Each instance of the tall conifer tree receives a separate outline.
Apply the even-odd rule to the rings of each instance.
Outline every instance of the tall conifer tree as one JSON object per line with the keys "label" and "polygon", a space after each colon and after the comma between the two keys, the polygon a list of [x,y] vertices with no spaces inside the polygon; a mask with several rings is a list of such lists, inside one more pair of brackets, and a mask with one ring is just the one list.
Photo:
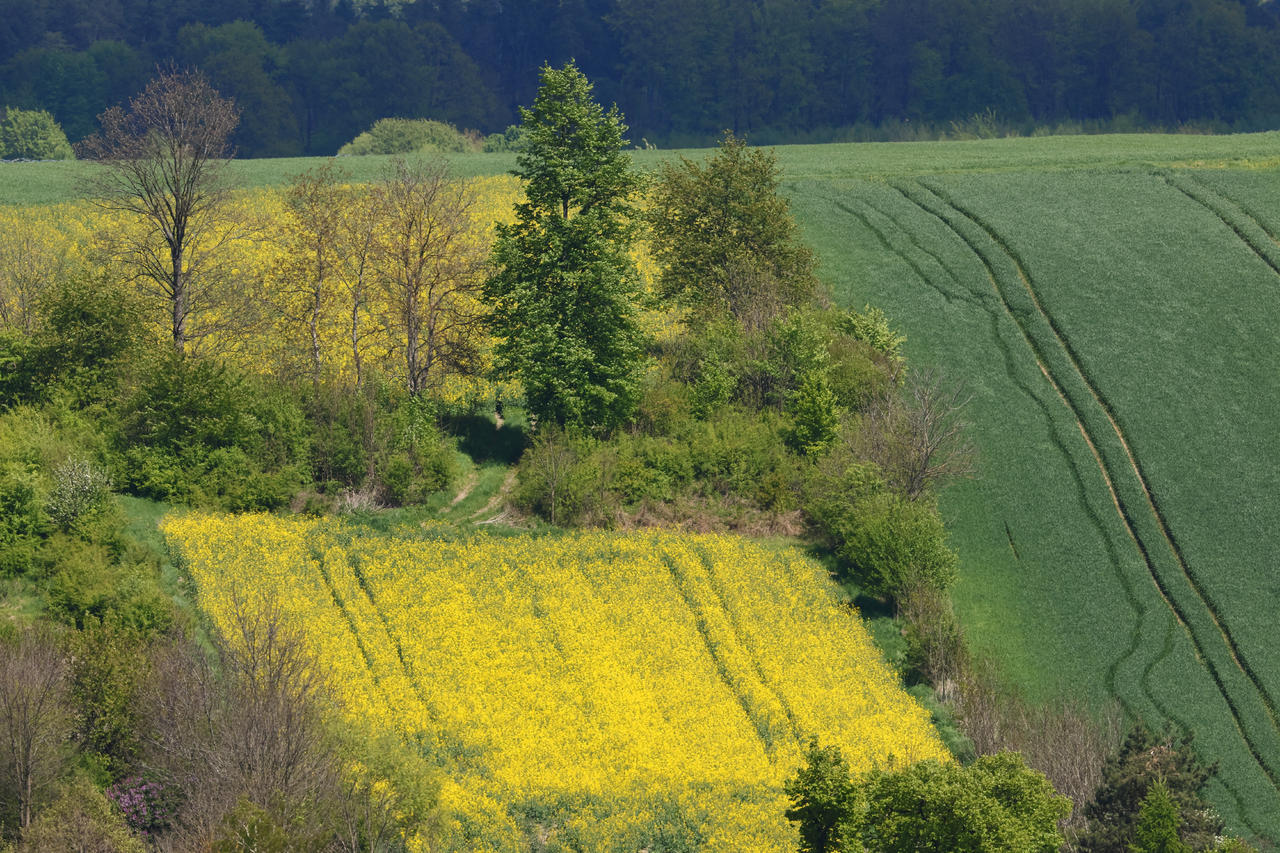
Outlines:
{"label": "tall conifer tree", "polygon": [[572,62],[560,69],[543,67],[540,89],[531,109],[520,109],[527,142],[514,173],[526,182],[526,201],[517,206],[515,224],[499,226],[494,253],[495,271],[485,289],[494,310],[494,331],[502,339],[497,350],[499,368],[523,381],[530,411],[540,422],[599,431],[619,425],[633,412],[638,398],[642,349],[636,314],[640,278],[628,252],[634,240],[633,198],[642,183],[623,150],[625,127],[616,106],[606,111],[592,98],[592,86]]}

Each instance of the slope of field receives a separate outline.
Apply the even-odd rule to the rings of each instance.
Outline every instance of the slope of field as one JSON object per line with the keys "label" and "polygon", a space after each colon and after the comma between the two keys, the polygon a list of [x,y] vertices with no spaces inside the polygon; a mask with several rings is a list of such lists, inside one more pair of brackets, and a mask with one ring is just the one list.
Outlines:
{"label": "slope of field", "polygon": [[1280,169],[1244,167],[1244,155],[1207,164],[1192,157],[1139,168],[1053,168],[1017,162],[980,172],[939,170],[858,178],[852,164],[845,180],[796,180],[789,185],[796,211],[843,303],[876,303],[902,324],[914,364],[940,366],[975,391],[969,414],[980,451],[980,478],[954,486],[943,502],[963,564],[956,602],[973,641],[1033,696],[1076,695],[1117,700],[1129,713],[1157,725],[1170,720],[1194,730],[1202,753],[1223,766],[1210,794],[1231,826],[1272,839],[1280,838],[1280,656],[1272,639],[1280,595],[1273,576],[1280,543],[1280,438],[1273,426],[1280,407],[1273,333],[1280,321]]}
{"label": "slope of field", "polygon": [[270,598],[305,632],[353,718],[375,731],[396,731],[446,771],[453,849],[518,849],[519,829],[533,820],[569,849],[643,849],[660,840],[725,851],[795,849],[794,831],[783,818],[782,781],[795,770],[808,737],[839,745],[857,770],[946,755],[923,709],[902,691],[851,608],[841,603],[821,568],[793,550],[772,550],[737,539],[666,534],[485,537],[446,542],[423,535],[377,537],[332,521],[192,515],[167,520],[163,528],[198,586],[202,609],[225,630],[244,603]]}

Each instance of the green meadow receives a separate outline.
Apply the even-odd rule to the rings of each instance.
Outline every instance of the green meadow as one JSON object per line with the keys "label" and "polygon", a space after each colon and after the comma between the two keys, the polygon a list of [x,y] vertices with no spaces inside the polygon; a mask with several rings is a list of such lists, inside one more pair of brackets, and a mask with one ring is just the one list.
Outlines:
{"label": "green meadow", "polygon": [[[1133,138],[969,143],[988,152],[922,148],[921,168],[850,167],[847,178],[793,176],[790,189],[797,216],[820,255],[838,302],[878,304],[902,325],[912,365],[934,366],[972,391],[968,415],[979,451],[978,477],[951,487],[942,502],[963,567],[955,599],[972,643],[1028,694],[1049,702],[1062,695],[1117,702],[1128,714],[1158,725],[1168,720],[1193,729],[1203,755],[1222,764],[1211,797],[1230,825],[1267,838],[1280,838],[1280,656],[1273,640],[1280,595],[1274,580],[1274,555],[1280,551],[1280,480],[1275,331],[1280,325],[1280,169],[1265,152],[1280,140],[1270,135],[1204,139],[1152,137],[1144,154]],[[1096,145],[1092,159],[1078,144]]]}
{"label": "green meadow", "polygon": [[[1280,395],[1275,334],[1280,327],[1280,132],[1234,136],[1132,135],[785,147],[777,149],[793,211],[820,258],[822,275],[840,304],[882,307],[906,335],[909,364],[964,382],[973,396],[966,413],[977,449],[977,476],[948,487],[942,504],[962,566],[954,599],[972,646],[1032,699],[1082,697],[1099,707],[1112,702],[1155,727],[1169,720],[1192,729],[1202,754],[1222,767],[1209,793],[1232,829],[1280,842],[1280,650],[1274,640],[1280,593],[1276,562],[1280,549]],[[52,203],[75,197],[85,164],[0,164],[0,204]],[[257,160],[232,163],[233,180],[243,186],[280,185],[317,160]],[[457,175],[500,174],[515,165],[511,154],[454,156]],[[343,159],[356,181],[376,176],[385,158]],[[637,163],[652,168],[673,151],[636,151]]]}

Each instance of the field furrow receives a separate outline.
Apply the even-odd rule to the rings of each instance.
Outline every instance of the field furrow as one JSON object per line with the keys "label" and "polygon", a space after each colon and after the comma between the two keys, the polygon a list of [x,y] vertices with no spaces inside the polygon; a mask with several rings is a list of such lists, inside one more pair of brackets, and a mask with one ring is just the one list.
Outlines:
{"label": "field furrow", "polygon": [[1260,221],[1229,199],[1217,193],[1210,187],[1196,180],[1192,174],[1174,174],[1164,175],[1165,182],[1213,214],[1238,237],[1240,241],[1276,274],[1280,276],[1280,248],[1274,234],[1268,231]]}
{"label": "field furrow", "polygon": [[[1270,677],[1254,665],[1257,656],[1270,666],[1269,652],[1254,639],[1257,623],[1245,620],[1236,600],[1225,605],[1224,594],[1236,589],[1206,554],[1200,571],[1184,546],[1123,418],[1118,415],[1079,347],[1096,356],[1092,337],[1074,338],[1045,303],[1018,250],[956,187],[1032,183],[1018,175],[992,181],[976,178],[905,183],[892,182],[917,213],[898,215],[918,237],[912,238],[936,248],[942,244],[933,226],[923,226],[921,216],[932,217],[978,261],[991,292],[990,305],[1018,329],[1020,349],[1030,348],[1040,376],[1070,418],[1092,464],[1125,541],[1141,559],[1132,560],[1104,537],[1106,556],[1137,619],[1125,619],[1124,649],[1117,642],[1106,666],[1106,688],[1128,708],[1147,706],[1141,717],[1179,720],[1201,735],[1205,753],[1232,766],[1234,777],[1218,787],[1221,808],[1242,826],[1265,835],[1275,833],[1277,762],[1280,757],[1280,738]],[[1185,683],[1188,664],[1202,673],[1213,698],[1192,706],[1190,694],[1205,696],[1199,686],[1171,695],[1157,674],[1173,671]],[[1027,542],[1002,524],[999,540],[1013,565],[1025,562],[1012,551]],[[1000,199],[1003,218],[1021,225],[1011,195],[982,195],[983,201]],[[1157,639],[1176,621],[1187,642],[1169,645]],[[882,234],[875,239],[882,246],[901,246],[910,241]],[[1217,704],[1228,727],[1219,731],[1210,707]],[[859,185],[849,196],[876,196],[876,190]],[[1058,219],[1087,235],[1090,223]],[[942,319],[953,325],[964,314],[952,308]],[[1167,488],[1165,458],[1154,452]],[[902,279],[889,292],[907,293]],[[1136,562],[1142,567],[1136,576],[1128,567]],[[1256,772],[1263,784],[1246,780]],[[1063,184],[1082,176],[1064,176]],[[984,537],[994,547],[995,535]],[[1028,236],[1016,226],[1012,233]],[[1242,761],[1255,769],[1244,771]]]}
{"label": "field furrow", "polygon": [[[1016,638],[1015,620],[1028,615],[1039,643],[1072,642],[1081,616],[1094,616],[1098,628],[1091,636],[1122,639],[1124,643],[1090,648],[1103,659],[1082,656],[1080,646],[1066,647],[1033,666],[1049,684],[1072,685],[1069,690],[1115,698],[1132,717],[1166,718],[1143,686],[1140,674],[1162,653],[1159,638],[1169,609],[1136,591],[1150,579],[1112,504],[1098,498],[1108,492],[1096,459],[1077,438],[1080,427],[1052,390],[1048,390],[1034,359],[1025,359],[1026,339],[1010,318],[983,260],[941,219],[884,182],[866,182],[840,198],[813,187],[798,199],[804,204],[817,197],[832,204],[829,213],[814,209],[809,215],[827,226],[836,214],[860,202],[881,212],[899,231],[885,236],[902,252],[926,252],[918,264],[953,282],[967,297],[957,303],[930,301],[926,313],[916,296],[925,290],[887,269],[867,277],[876,295],[854,297],[855,306],[865,297],[885,306],[884,297],[901,297],[897,312],[933,322],[931,332],[908,338],[908,346],[947,345],[946,355],[916,352],[926,363],[941,360],[961,368],[976,394],[972,413],[988,431],[1001,432],[1001,451],[982,454],[980,480],[951,487],[955,491],[979,490],[978,506],[1000,506],[1002,515],[988,520],[986,532],[958,526],[960,555],[989,573],[1003,568],[1001,579],[987,578],[977,599],[965,586],[967,575],[962,575],[960,591],[977,641],[987,640],[992,630]],[[1081,550],[1100,554],[1115,580],[1109,590],[1095,574],[1086,584],[1058,586],[1040,566],[1068,565]],[[842,270],[873,268],[878,260],[865,254],[839,258]],[[1008,667],[1026,646],[1004,642],[991,651]],[[1007,488],[1010,482],[1037,487],[1035,497],[1011,503]],[[1082,520],[1083,526],[1026,524],[1042,510],[1061,520]],[[847,220],[842,249],[857,249],[861,242],[855,235],[863,219]],[[1101,672],[1096,694],[1092,672]],[[1078,595],[1078,606],[1061,604]],[[1069,621],[1054,621],[1065,612]]]}
{"label": "field furrow", "polygon": [[[1280,729],[1275,700],[1242,653],[1239,645],[1222,615],[1219,608],[1187,561],[1150,486],[1141,466],[1111,407],[1090,381],[1072,347],[1043,306],[1030,279],[1017,256],[991,227],[962,205],[944,197],[948,204],[982,228],[996,245],[1009,256],[1036,310],[1046,321],[1056,343],[1062,348],[1075,375],[1104,415],[1121,448],[1140,489],[1157,531],[1198,600],[1197,604],[1204,608],[1228,647],[1232,661],[1252,682],[1262,698],[1273,728]],[[1117,494],[1109,472],[1104,471],[1117,510],[1129,520],[1129,509],[1122,504]],[[1081,428],[1101,465],[1105,465],[1084,423],[1080,420]],[[1146,554],[1147,547],[1137,535],[1135,528],[1130,524],[1130,533]],[[1224,218],[1223,222],[1244,239],[1243,234]],[[1160,583],[1148,556],[1148,563],[1153,569],[1153,580]],[[1162,594],[1172,607],[1164,588],[1161,584]]]}
{"label": "field furrow", "polygon": [[234,636],[236,613],[223,599],[242,587],[258,602],[281,602],[280,611],[338,677],[331,683],[348,726],[395,733],[446,774],[444,809],[457,828],[451,849],[519,850],[521,825],[530,821],[569,834],[580,849],[643,849],[659,838],[679,837],[697,850],[794,850],[795,831],[785,820],[784,780],[799,766],[809,735],[839,745],[858,770],[947,755],[924,709],[907,696],[818,564],[727,538],[652,534],[486,538],[455,542],[365,533],[332,520],[295,522],[262,516],[190,516],[166,522],[167,535],[186,558],[213,626]]}
{"label": "field furrow", "polygon": [[[1193,572],[1188,567],[1154,501],[1145,477],[1112,411],[1087,378],[1074,351],[1043,306],[1020,262],[993,230],[959,204],[931,189],[937,198],[978,227],[1009,260],[1035,311],[1009,312],[1022,329],[1047,378],[1073,413],[1103,472],[1116,507],[1149,568],[1150,574],[1162,597],[1191,638],[1197,654],[1210,673],[1231,710],[1236,727],[1255,760],[1274,785],[1280,784],[1280,729],[1271,697],[1241,654],[1237,643]],[[1113,436],[1100,433],[1088,423],[1105,419],[1124,459],[1104,455]],[[1167,571],[1168,556],[1176,563],[1180,578]],[[984,258],[992,272],[993,285],[1000,287],[995,267]],[[1028,318],[1037,315],[1044,321],[1028,328]],[[1234,676],[1236,672],[1246,677],[1247,685]],[[1053,346],[1060,348],[1059,358],[1053,358]],[[1009,297],[1002,291],[1002,299],[1010,306]],[[972,243],[976,252],[982,252],[980,244]],[[1140,492],[1142,504],[1132,500]],[[1070,368],[1064,378],[1061,366]],[[1225,659],[1219,643],[1225,644]]]}

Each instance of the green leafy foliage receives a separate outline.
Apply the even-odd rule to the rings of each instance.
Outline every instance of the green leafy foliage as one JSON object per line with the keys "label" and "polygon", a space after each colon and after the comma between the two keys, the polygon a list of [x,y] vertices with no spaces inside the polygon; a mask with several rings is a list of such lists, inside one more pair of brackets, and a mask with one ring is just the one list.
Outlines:
{"label": "green leafy foliage", "polygon": [[880,853],[915,853],[930,850],[964,853],[1055,853],[1064,840],[1057,823],[1070,812],[1070,801],[1058,795],[1043,775],[1028,768],[1016,752],[983,756],[967,767],[929,760],[892,770],[875,770],[860,780],[853,779],[837,748],[820,748],[812,742],[804,765],[785,785],[791,804],[785,815],[799,826],[802,853],[854,853],[865,850]]}
{"label": "green leafy foliage", "polygon": [[171,356],[160,360],[140,388],[123,423],[119,438],[123,485],[141,495],[163,500],[182,500],[236,510],[277,508],[286,504],[304,480],[308,435],[300,406],[284,389],[236,375],[228,368],[209,361]]}
{"label": "green leafy foliage", "polygon": [[811,299],[816,290],[814,254],[801,243],[787,200],[779,194],[780,170],[774,153],[751,147],[731,133],[726,135],[715,155],[704,166],[681,156],[679,163],[664,162],[654,188],[649,219],[655,256],[663,268],[660,285],[665,296],[677,298],[694,309],[694,317],[704,322],[725,312],[747,329],[764,328],[785,306],[799,306]]}
{"label": "green leafy foliage", "polygon": [[911,500],[889,488],[874,465],[853,460],[844,452],[835,452],[822,461],[807,487],[806,509],[853,580],[871,594],[897,600],[917,585],[945,591],[954,581],[957,573],[957,557],[947,544],[947,533],[934,502],[928,499]]}
{"label": "green leafy foliage", "polygon": [[146,849],[142,841],[132,834],[119,810],[93,785],[86,780],[77,778],[66,784],[57,799],[44,808],[33,823],[24,829],[17,853],[40,853],[57,850],[110,851],[114,853],[143,853]]}
{"label": "green leafy foliage", "polygon": [[487,153],[519,152],[525,143],[525,129],[520,125],[510,125],[502,133],[492,133],[485,137],[482,150]]}
{"label": "green leafy foliage", "polygon": [[888,317],[881,309],[867,305],[861,312],[850,310],[841,319],[842,328],[851,337],[866,344],[899,366],[903,360],[901,349],[906,337],[891,327]]}
{"label": "green leafy foliage", "polygon": [[26,110],[9,107],[0,109],[0,159],[67,160],[74,159],[74,154],[65,134],[53,116],[45,110]]}
{"label": "green leafy foliage", "polygon": [[1130,853],[1191,853],[1192,848],[1182,842],[1179,836],[1181,817],[1177,806],[1173,801],[1167,786],[1162,779],[1157,779],[1151,786],[1141,802],[1134,832],[1134,841],[1129,848]]}
{"label": "green leafy foliage", "polygon": [[815,737],[810,743],[805,759],[806,763],[785,785],[784,789],[791,803],[785,814],[788,820],[797,823],[801,841],[799,853],[831,853],[860,850],[857,822],[866,808],[865,791],[852,780],[850,768],[837,747],[821,747]]}
{"label": "green leafy foliage", "polygon": [[840,422],[837,398],[824,374],[812,372],[788,398],[787,409],[793,419],[793,424],[786,437],[791,446],[809,456],[816,456],[829,447],[836,439]]}
{"label": "green leafy foliage", "polygon": [[471,150],[472,146],[468,139],[451,124],[445,122],[423,119],[385,118],[377,121],[370,128],[339,149],[338,156],[385,155],[401,155],[419,153],[455,153]]}
{"label": "green leafy foliage", "polygon": [[0,574],[13,576],[26,573],[32,565],[44,526],[44,518],[41,511],[40,480],[28,466],[16,461],[8,460],[0,464]]}
{"label": "green leafy foliage", "polygon": [[1064,841],[1057,822],[1070,814],[1071,801],[1057,795],[1043,775],[1028,768],[1016,752],[983,756],[967,767],[927,760],[900,771],[874,771],[866,782],[867,809],[862,822],[862,836],[869,849],[891,853],[911,853],[923,850],[944,850],[956,853],[993,853],[997,851],[1055,853]]}
{"label": "green leafy foliage", "polygon": [[10,403],[43,401],[57,394],[77,406],[114,402],[141,344],[141,305],[136,291],[120,282],[101,278],[74,275],[47,282],[38,302],[39,325],[30,336],[0,339],[0,358],[10,362],[0,379],[0,401],[7,398]]}
{"label": "green leafy foliage", "polygon": [[493,307],[493,329],[500,339],[496,352],[501,370],[522,380],[530,412],[539,422],[606,431],[626,421],[634,411],[640,392],[641,334],[636,322],[639,276],[627,252],[634,238],[633,196],[642,183],[623,150],[625,128],[615,107],[606,112],[592,97],[590,83],[572,63],[561,69],[543,68],[541,86],[532,108],[521,111],[527,141],[518,158],[517,174],[526,181],[526,201],[517,206],[515,224],[499,226],[492,258],[497,271],[486,283],[486,295]]}
{"label": "green leafy foliage", "polygon": [[67,641],[70,660],[69,696],[73,710],[73,736],[83,753],[94,756],[112,779],[120,779],[133,768],[140,755],[143,734],[139,698],[148,676],[148,664],[145,649],[146,632],[128,624],[112,612],[105,620],[90,617],[85,619],[81,630],[70,634]]}
{"label": "green leafy foliage", "polygon": [[[751,413],[730,407],[705,420],[683,418],[666,423],[665,428],[652,434],[623,432],[607,440],[556,433],[540,434],[520,464],[516,503],[557,524],[615,524],[620,514],[647,511],[661,515],[664,504],[678,517],[715,528],[737,526],[733,518],[745,510],[747,523],[751,514],[784,513],[794,511],[801,469],[797,459],[787,451],[782,440],[783,420],[774,416]],[[718,520],[709,519],[723,509],[729,515]]]}

